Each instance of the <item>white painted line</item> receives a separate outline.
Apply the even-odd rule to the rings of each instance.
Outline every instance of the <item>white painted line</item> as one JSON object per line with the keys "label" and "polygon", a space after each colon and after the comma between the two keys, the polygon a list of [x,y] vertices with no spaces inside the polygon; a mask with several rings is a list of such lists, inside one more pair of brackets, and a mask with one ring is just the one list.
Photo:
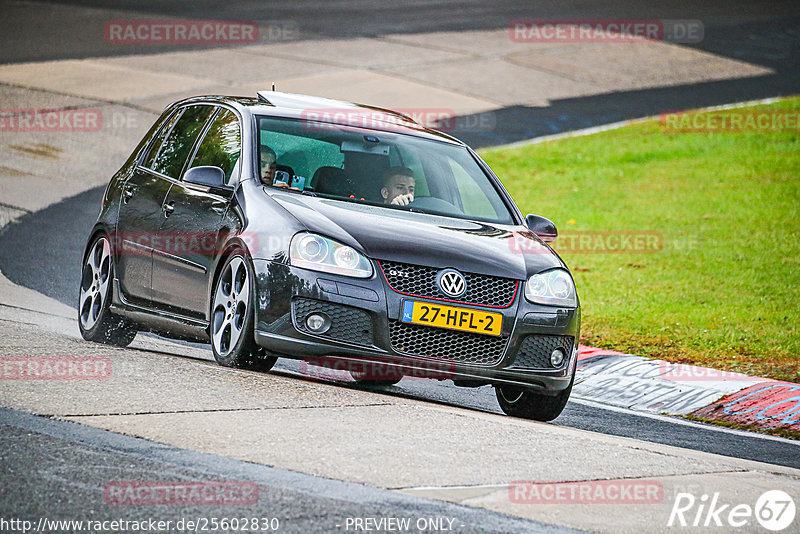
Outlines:
{"label": "white painted line", "polygon": [[796,446],[800,446],[800,441],[790,439],[751,431],[740,430],[717,425],[700,423],[684,419],[678,416],[670,416],[645,412],[601,403],[572,394],[568,402],[572,402],[590,407],[657,420],[663,422],[691,427],[706,430],[737,435],[742,437],[755,438],[783,443]]}
{"label": "white painted line", "polygon": [[[622,128],[626,126],[647,122],[660,119],[661,115],[657,115],[596,126],[584,129],[570,131],[557,134],[536,137],[507,144],[483,148],[481,151],[487,150],[508,149],[512,149],[554,140],[592,135],[598,133]],[[791,97],[771,97],[771,98],[727,104],[691,110],[681,110],[681,112],[692,111],[716,111],[761,105],[772,104],[789,98]]]}

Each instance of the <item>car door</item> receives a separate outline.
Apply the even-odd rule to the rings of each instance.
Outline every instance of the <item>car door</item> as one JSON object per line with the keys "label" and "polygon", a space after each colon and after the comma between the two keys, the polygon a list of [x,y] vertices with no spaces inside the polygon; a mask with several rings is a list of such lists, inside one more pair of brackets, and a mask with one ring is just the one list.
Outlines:
{"label": "car door", "polygon": [[[165,199],[165,216],[160,231],[161,236],[172,241],[172,246],[162,250],[155,249],[153,260],[153,297],[154,305],[176,313],[199,319],[207,319],[209,281],[217,254],[218,234],[233,193],[233,188],[203,186],[182,181],[173,184]],[[231,186],[238,183],[238,165],[241,153],[241,125],[238,117],[232,110],[220,107],[213,117],[184,172],[191,168],[201,166],[214,166],[222,168],[225,176],[225,184]]]}
{"label": "car door", "polygon": [[151,302],[152,246],[153,237],[161,226],[163,217],[161,208],[163,200],[171,185],[171,181],[153,169],[164,140],[170,133],[182,115],[184,109],[178,109],[166,120],[153,139],[143,160],[139,162],[123,186],[116,229],[115,241],[117,254],[116,275],[124,298],[130,303],[148,306]]}
{"label": "car door", "polygon": [[127,209],[122,221],[125,229],[122,234],[123,246],[127,243],[136,253],[122,255],[128,260],[124,275],[128,283],[127,287],[137,290],[141,295],[135,295],[137,300],[145,300],[149,304],[153,303],[152,277],[154,253],[164,247],[164,237],[160,232],[166,214],[164,201],[170,188],[180,177],[188,156],[192,153],[196,141],[214,110],[212,105],[192,105],[181,109],[170,121],[172,125],[165,134],[156,154],[147,158],[134,174],[132,183],[123,188],[123,207],[128,197],[127,208],[138,197],[133,209]]}

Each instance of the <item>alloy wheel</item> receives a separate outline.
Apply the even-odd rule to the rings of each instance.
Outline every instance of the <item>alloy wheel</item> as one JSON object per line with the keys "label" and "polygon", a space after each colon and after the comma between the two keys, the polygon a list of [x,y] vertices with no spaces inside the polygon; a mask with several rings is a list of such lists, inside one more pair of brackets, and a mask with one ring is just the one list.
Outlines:
{"label": "alloy wheel", "polygon": [[218,280],[214,295],[214,302],[212,316],[212,342],[217,353],[222,356],[228,355],[242,336],[250,302],[250,281],[248,271],[243,258],[236,256],[225,266]]}
{"label": "alloy wheel", "polygon": [[79,300],[79,319],[84,330],[90,330],[96,324],[108,297],[108,285],[110,280],[111,262],[110,246],[107,238],[101,238],[96,241],[94,246],[87,256],[83,269]]}

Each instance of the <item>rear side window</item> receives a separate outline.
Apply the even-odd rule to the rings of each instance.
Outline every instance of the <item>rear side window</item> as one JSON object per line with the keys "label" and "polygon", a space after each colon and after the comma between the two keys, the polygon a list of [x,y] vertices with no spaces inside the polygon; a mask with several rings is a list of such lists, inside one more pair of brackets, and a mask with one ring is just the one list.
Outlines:
{"label": "rear side window", "polygon": [[165,138],[182,114],[183,110],[177,110],[165,123],[158,132],[143,163],[143,166],[151,169]]}
{"label": "rear side window", "polygon": [[186,159],[198,136],[213,110],[212,106],[194,106],[186,109],[180,117],[164,141],[158,154],[150,168],[172,178],[179,178]]}
{"label": "rear side window", "polygon": [[225,172],[225,184],[230,183],[233,171],[241,153],[241,135],[239,122],[237,116],[232,112],[223,108],[212,123],[204,137],[190,167],[207,166],[218,166]]}

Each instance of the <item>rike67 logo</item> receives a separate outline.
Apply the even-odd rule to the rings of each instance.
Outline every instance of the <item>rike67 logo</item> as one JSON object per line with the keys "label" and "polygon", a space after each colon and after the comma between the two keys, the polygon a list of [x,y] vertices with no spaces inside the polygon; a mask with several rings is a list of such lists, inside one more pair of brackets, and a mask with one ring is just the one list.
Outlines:
{"label": "rike67 logo", "polygon": [[712,495],[704,494],[697,499],[692,493],[677,493],[667,524],[668,527],[678,526],[683,527],[714,527],[737,528],[755,525],[753,519],[762,527],[770,531],[781,531],[793,524],[796,513],[796,506],[791,496],[782,490],[771,490],[762,494],[757,500],[754,507],[747,504],[735,504],[724,502],[720,497],[720,493],[716,492]]}

